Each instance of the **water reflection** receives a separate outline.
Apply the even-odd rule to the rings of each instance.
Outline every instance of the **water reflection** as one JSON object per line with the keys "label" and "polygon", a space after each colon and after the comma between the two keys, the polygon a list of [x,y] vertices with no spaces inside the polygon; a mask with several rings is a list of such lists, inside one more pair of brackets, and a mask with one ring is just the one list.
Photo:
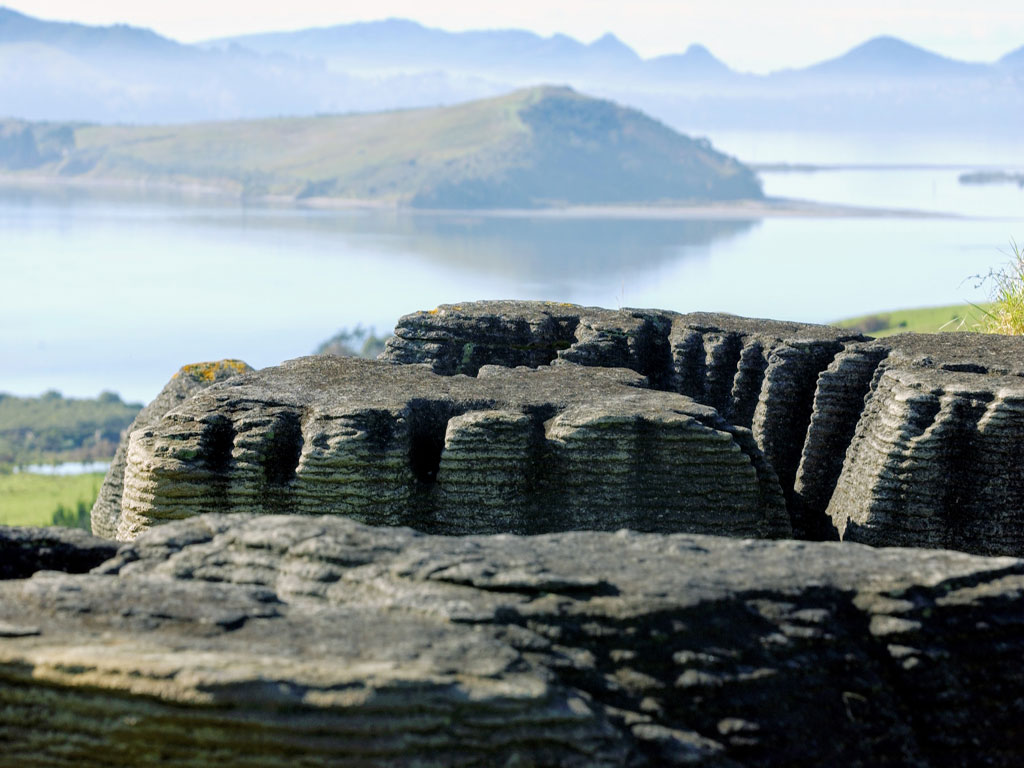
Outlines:
{"label": "water reflection", "polygon": [[395,218],[393,230],[404,238],[403,245],[450,269],[464,270],[532,285],[544,285],[556,295],[628,274],[637,280],[669,263],[691,256],[707,256],[711,244],[749,231],[758,222],[730,220],[715,221],[701,220],[662,221],[640,220],[514,218],[444,215],[406,215]]}
{"label": "water reflection", "polygon": [[540,299],[604,306],[654,307],[681,311],[720,310],[746,315],[817,321],[887,309],[984,300],[984,293],[963,290],[964,279],[1005,261],[999,250],[1015,234],[1014,223],[959,219],[780,218],[752,221],[571,219],[244,207],[217,198],[188,200],[168,193],[159,198],[124,192],[100,198],[79,189],[0,191],[0,261],[6,290],[0,308],[0,390],[32,395],[54,387],[72,396],[91,396],[109,388],[132,400],[148,401],[182,363],[236,356],[259,368],[307,353],[342,328],[361,324],[388,331],[400,314],[445,303],[491,298]]}

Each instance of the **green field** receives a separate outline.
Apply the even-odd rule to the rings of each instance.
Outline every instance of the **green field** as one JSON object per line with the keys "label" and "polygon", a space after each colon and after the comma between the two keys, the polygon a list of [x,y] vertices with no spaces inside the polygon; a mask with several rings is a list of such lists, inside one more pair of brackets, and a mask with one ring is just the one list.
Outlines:
{"label": "green field", "polygon": [[835,321],[831,324],[839,327],[857,329],[869,336],[882,337],[904,332],[933,333],[955,331],[980,331],[985,317],[985,313],[991,305],[987,303],[976,305],[969,304],[927,308],[897,310],[883,312]]}
{"label": "green field", "polygon": [[41,526],[52,525],[59,506],[74,516],[80,504],[84,504],[86,509],[91,509],[103,480],[103,474],[92,474],[57,476],[18,473],[14,474],[0,474],[0,524]]}

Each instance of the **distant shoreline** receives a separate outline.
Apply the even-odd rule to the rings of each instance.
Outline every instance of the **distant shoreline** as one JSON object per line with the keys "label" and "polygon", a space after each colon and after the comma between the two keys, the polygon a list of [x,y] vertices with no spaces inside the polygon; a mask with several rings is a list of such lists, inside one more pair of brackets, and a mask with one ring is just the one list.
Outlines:
{"label": "distant shoreline", "polygon": [[770,218],[904,218],[947,219],[970,218],[954,214],[918,210],[863,207],[785,198],[769,198],[750,200],[632,204],[570,205],[520,209],[490,208],[455,209],[430,209],[407,206],[395,201],[322,197],[298,198],[272,195],[247,198],[215,184],[150,180],[75,178],[0,173],[0,188],[68,189],[115,193],[150,193],[157,197],[169,193],[186,200],[211,198],[243,205],[319,210],[391,211],[417,215],[511,218],[656,220],[663,221],[699,219],[736,220]]}

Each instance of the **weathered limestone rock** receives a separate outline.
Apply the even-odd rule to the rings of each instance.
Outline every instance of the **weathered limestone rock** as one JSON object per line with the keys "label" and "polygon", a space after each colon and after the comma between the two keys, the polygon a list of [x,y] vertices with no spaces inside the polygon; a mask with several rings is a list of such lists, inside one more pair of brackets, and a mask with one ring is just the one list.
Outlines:
{"label": "weathered limestone rock", "polygon": [[[127,431],[128,436],[135,430],[148,427],[195,393],[213,384],[253,369],[239,360],[221,360],[223,361],[186,365],[180,369],[151,403],[139,413]],[[122,439],[91,512],[93,534],[111,539],[116,535],[121,506],[121,492],[126,461],[127,441]]]}
{"label": "weathered limestone rock", "polygon": [[90,575],[44,573],[0,585],[0,766],[94,767],[163,765],[584,766],[700,765],[705,766],[1017,766],[1024,751],[1024,669],[1019,662],[1024,646],[1024,561],[931,550],[879,550],[855,544],[757,541],[690,535],[578,532],[542,536],[434,537],[399,528],[371,528],[341,517],[214,515],[185,520],[149,530]]}
{"label": "weathered limestone rock", "polygon": [[[1024,339],[968,334],[914,335],[871,341],[835,328],[697,313],[685,315],[647,310],[607,310],[541,302],[481,302],[444,307],[403,317],[384,356],[391,363],[426,363],[435,374],[388,374],[392,395],[356,404],[379,385],[370,376],[332,378],[310,363],[283,388],[305,394],[280,398],[276,383],[236,404],[199,398],[194,405],[176,383],[139,417],[137,433],[138,454],[128,497],[121,498],[127,453],[122,449],[94,511],[94,532],[128,539],[153,522],[205,511],[336,511],[369,521],[454,533],[627,527],[746,535],[855,540],[881,545],[943,546],[983,554],[1024,555],[1024,481],[1017,457],[1024,433],[1016,412],[1019,385],[1024,377]],[[728,443],[713,449],[690,433],[694,417]],[[582,366],[592,373],[503,374],[495,365],[562,371]],[[625,367],[643,375],[653,392],[637,395],[641,381],[594,370]],[[679,393],[718,411],[698,413],[666,393]],[[776,478],[785,498],[787,522],[778,517]],[[302,375],[318,380],[321,393],[308,396]],[[604,397],[617,388],[615,414],[609,417]],[[333,400],[356,409],[352,414],[321,406]],[[576,376],[563,397],[558,376]],[[394,376],[415,378],[411,389]],[[739,474],[727,482],[733,461]]]}
{"label": "weathered limestone rock", "polygon": [[27,577],[39,570],[59,570],[71,573],[85,573],[116,554],[117,545],[109,540],[91,536],[81,530],[54,526],[44,528],[0,526],[0,580]]}
{"label": "weathered limestone rock", "polygon": [[[794,493],[796,515],[817,523],[820,538],[836,537],[888,545],[949,547],[982,554],[1024,554],[1024,521],[1020,512],[1019,473],[1007,456],[1016,454],[1024,436],[1019,423],[1002,418],[1004,396],[1013,401],[1012,391],[1024,383],[1024,339],[981,334],[951,333],[937,335],[905,334],[861,344],[848,344],[820,379]],[[986,427],[976,436],[987,402],[992,402],[999,428]],[[912,439],[928,428],[934,418],[939,421],[925,439]]]}
{"label": "weathered limestone rock", "polygon": [[992,376],[923,367],[889,367],[882,369],[874,384],[827,511],[843,539],[868,543],[899,542],[913,546],[954,548],[983,554],[1024,553],[1024,379],[1018,376]]}
{"label": "weathered limestone rock", "polygon": [[[865,338],[839,328],[705,313],[680,314],[663,311],[626,309],[617,311],[548,302],[487,301],[443,306],[428,312],[419,312],[401,317],[382,358],[401,363],[428,363],[436,373],[474,375],[482,364],[539,366],[563,361],[588,366],[627,367],[646,375],[652,388],[680,393],[717,409],[728,422],[752,429],[757,444],[778,474],[784,493],[790,500],[811,414],[817,379],[847,342]],[[793,519],[796,535],[807,535],[802,520]]]}
{"label": "weathered limestone rock", "polygon": [[763,537],[788,536],[790,527],[778,481],[747,429],[728,424],[712,409],[676,394],[647,389],[645,379],[634,371],[563,366],[539,369],[483,367],[477,377],[437,375],[427,367],[321,356],[301,359],[212,385],[130,434],[122,488],[109,488],[108,497],[122,499],[115,535],[127,541],[152,524],[206,512],[337,513],[375,524],[404,525],[442,533],[537,532],[572,529],[682,531]]}
{"label": "weathered limestone rock", "polygon": [[978,553],[1024,555],[1024,467],[1021,463],[1024,424],[1018,416],[1019,390],[1024,378],[1024,339],[964,333],[934,335],[908,334],[877,340],[852,337],[838,329],[716,315],[630,310],[613,311],[539,302],[483,302],[448,306],[402,317],[384,357],[401,362],[425,362],[441,373],[472,372],[483,363],[542,365],[561,362],[629,367],[646,375],[654,388],[682,393],[716,409],[731,423],[748,427],[781,481],[794,534],[800,538],[857,540],[880,545],[944,546]]}

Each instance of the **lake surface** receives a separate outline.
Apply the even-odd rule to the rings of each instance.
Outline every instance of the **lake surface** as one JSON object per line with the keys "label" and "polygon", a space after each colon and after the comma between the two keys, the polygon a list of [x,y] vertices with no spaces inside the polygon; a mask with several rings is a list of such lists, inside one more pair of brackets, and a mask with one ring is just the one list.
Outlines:
{"label": "lake surface", "polygon": [[107,388],[130,400],[148,401],[183,363],[236,356],[259,368],[310,352],[341,328],[362,324],[386,333],[401,314],[446,303],[489,298],[545,299],[611,307],[653,307],[682,311],[706,310],[816,322],[887,309],[985,300],[988,291],[971,278],[1005,264],[1011,237],[1024,242],[1024,192],[1014,185],[961,188],[955,169],[936,171],[832,171],[763,174],[767,194],[840,203],[958,213],[975,218],[786,218],[655,221],[593,220],[255,208],[209,202],[99,198],[78,191],[0,190],[0,262],[3,290],[0,305],[0,391],[31,395],[54,388],[69,396],[93,396]]}
{"label": "lake surface", "polygon": [[94,473],[105,473],[109,468],[111,462],[95,461],[93,462],[66,462],[55,464],[37,464],[14,468],[14,473],[37,474],[56,476],[63,476]]}

